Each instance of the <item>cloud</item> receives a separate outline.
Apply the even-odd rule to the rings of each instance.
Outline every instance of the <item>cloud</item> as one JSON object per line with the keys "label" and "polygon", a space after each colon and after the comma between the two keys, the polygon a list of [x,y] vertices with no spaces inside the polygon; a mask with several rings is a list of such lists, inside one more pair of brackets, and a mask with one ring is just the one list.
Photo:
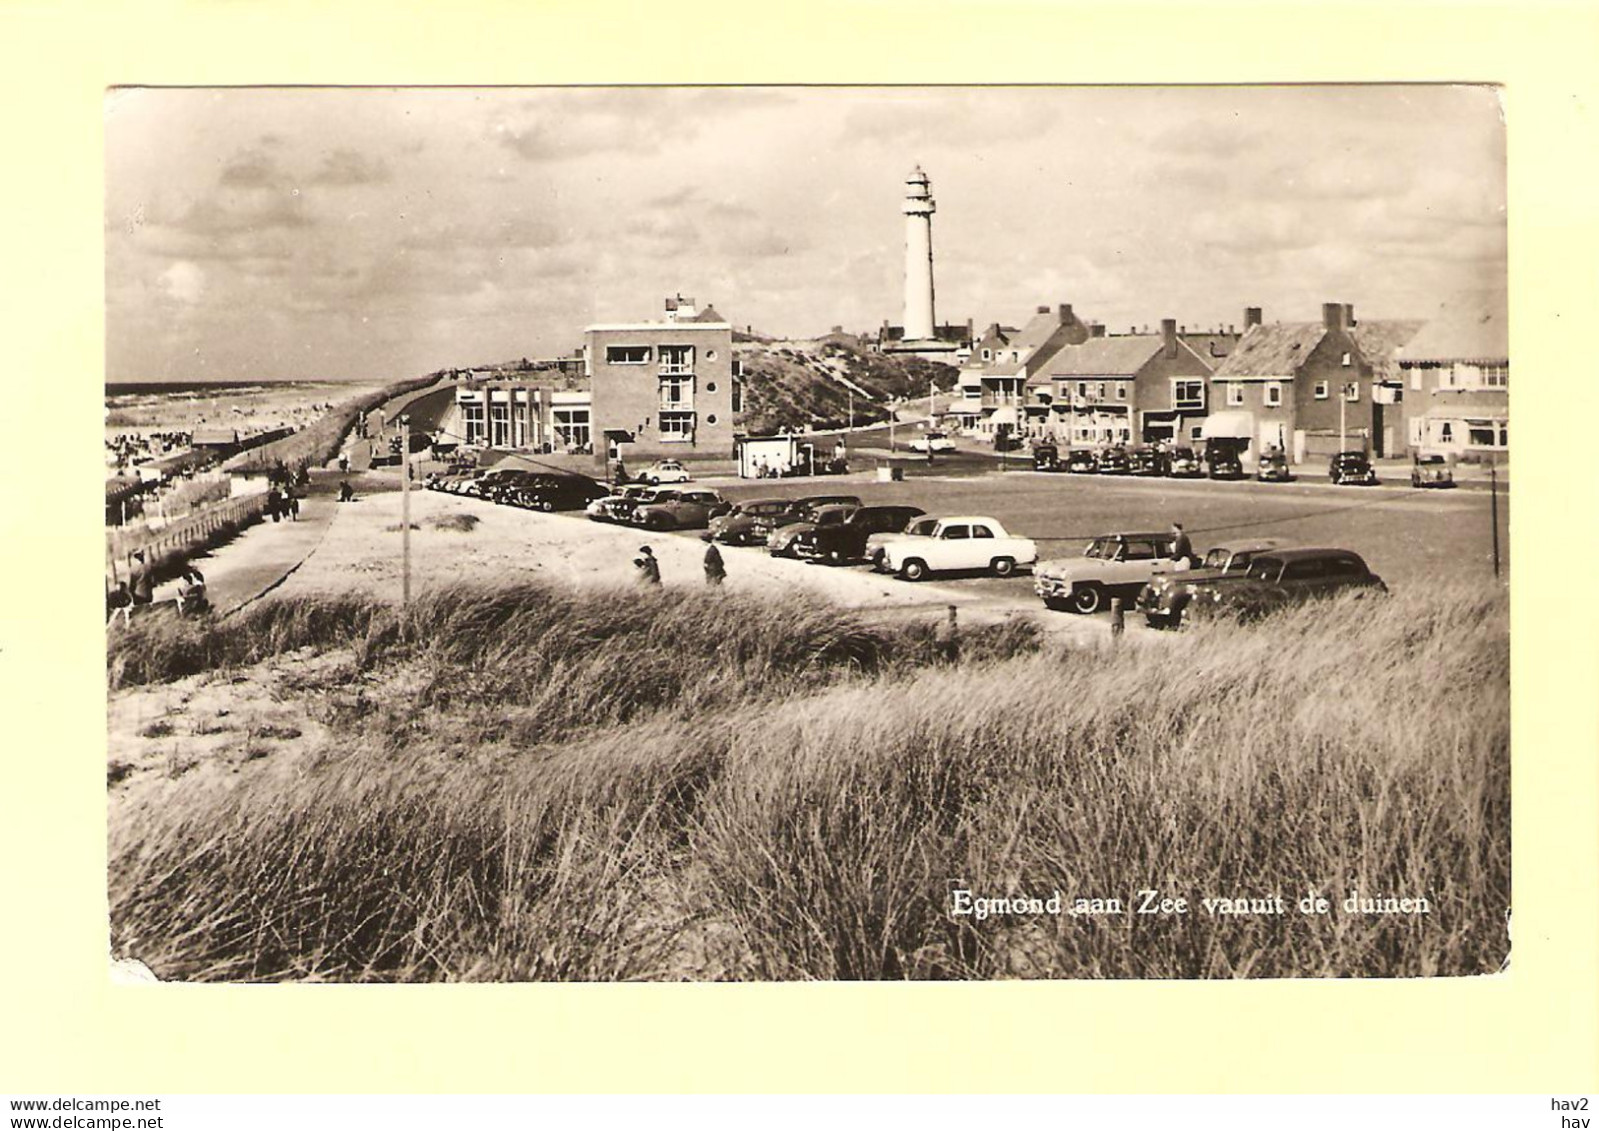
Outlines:
{"label": "cloud", "polygon": [[321,167],[311,179],[311,183],[326,185],[349,186],[376,184],[390,181],[392,175],[386,163],[380,158],[370,158],[356,150],[346,148],[335,150],[325,155]]}
{"label": "cloud", "polygon": [[224,164],[218,180],[220,185],[244,188],[272,188],[286,184],[286,178],[273,157],[259,150],[251,149],[236,154]]}
{"label": "cloud", "polygon": [[199,302],[206,289],[206,274],[197,264],[184,260],[179,260],[170,265],[157,279],[163,294],[185,305],[193,305]]}

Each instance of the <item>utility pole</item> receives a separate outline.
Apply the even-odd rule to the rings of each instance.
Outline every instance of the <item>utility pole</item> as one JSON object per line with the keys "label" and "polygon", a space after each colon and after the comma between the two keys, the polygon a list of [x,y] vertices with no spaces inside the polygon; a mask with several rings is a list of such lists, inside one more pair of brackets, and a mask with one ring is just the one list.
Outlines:
{"label": "utility pole", "polygon": [[855,425],[855,421],[853,405],[853,388],[847,388],[848,406],[848,427],[846,431],[846,448],[848,441],[848,437],[852,436]]}
{"label": "utility pole", "polygon": [[1489,456],[1490,474],[1492,545],[1494,578],[1499,579],[1501,571],[1500,548],[1498,525],[1498,518],[1496,458]]}
{"label": "utility pole", "polygon": [[895,450],[895,427],[897,416],[897,412],[894,401],[892,397],[888,403],[889,423],[890,453],[893,454]]}
{"label": "utility pole", "polygon": [[401,492],[402,576],[402,605],[408,605],[410,598],[410,547],[409,460],[409,414],[402,414],[399,419],[401,444],[401,460],[400,464]]}
{"label": "utility pole", "polygon": [[933,380],[929,378],[929,409],[928,426],[930,430],[934,422],[936,409],[935,406],[935,395],[936,387]]}

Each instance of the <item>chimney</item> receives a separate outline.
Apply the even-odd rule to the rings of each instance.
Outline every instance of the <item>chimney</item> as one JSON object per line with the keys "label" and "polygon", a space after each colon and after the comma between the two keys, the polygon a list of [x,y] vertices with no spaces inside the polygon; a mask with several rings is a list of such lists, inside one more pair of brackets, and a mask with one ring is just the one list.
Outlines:
{"label": "chimney", "polygon": [[1092,338],[1102,338],[1106,336],[1106,327],[1102,324],[1096,322],[1089,325],[1089,336]]}
{"label": "chimney", "polygon": [[1161,332],[1163,340],[1162,354],[1167,359],[1175,359],[1178,355],[1178,327],[1175,319],[1168,318],[1161,321]]}
{"label": "chimney", "polygon": [[1354,315],[1354,309],[1352,304],[1344,303],[1345,321],[1346,328],[1353,328],[1357,325]]}
{"label": "chimney", "polygon": [[1244,330],[1246,334],[1251,328],[1262,324],[1262,307],[1246,307],[1244,313]]}
{"label": "chimney", "polygon": [[1072,304],[1061,303],[1058,308],[1059,321],[1063,324],[1067,324],[1074,321]]}
{"label": "chimney", "polygon": [[1036,314],[1047,314],[1050,312],[1050,308],[1046,305],[1041,305],[1036,308]]}
{"label": "chimney", "polygon": [[1136,335],[1138,330],[1136,324],[1130,326],[1128,331],[1129,335]]}
{"label": "chimney", "polygon": [[1234,324],[1227,324],[1226,333],[1230,336],[1235,334],[1235,328]]}
{"label": "chimney", "polygon": [[1348,327],[1347,317],[1349,312],[1352,308],[1340,303],[1323,303],[1323,320],[1325,329],[1331,332],[1338,332],[1347,331]]}
{"label": "chimney", "polygon": [[830,329],[830,333],[835,334],[842,334],[842,325],[833,325]]}

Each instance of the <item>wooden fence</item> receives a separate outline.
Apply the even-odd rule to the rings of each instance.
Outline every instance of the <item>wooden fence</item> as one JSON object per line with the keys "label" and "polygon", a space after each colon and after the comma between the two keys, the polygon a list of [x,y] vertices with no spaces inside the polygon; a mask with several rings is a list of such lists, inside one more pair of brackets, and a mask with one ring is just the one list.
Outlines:
{"label": "wooden fence", "polygon": [[160,529],[123,532],[108,531],[107,551],[110,563],[109,580],[112,585],[127,577],[133,553],[143,550],[152,565],[169,553],[180,553],[203,546],[217,532],[230,524],[242,528],[260,519],[265,511],[268,496],[263,492],[224,501],[177,520]]}

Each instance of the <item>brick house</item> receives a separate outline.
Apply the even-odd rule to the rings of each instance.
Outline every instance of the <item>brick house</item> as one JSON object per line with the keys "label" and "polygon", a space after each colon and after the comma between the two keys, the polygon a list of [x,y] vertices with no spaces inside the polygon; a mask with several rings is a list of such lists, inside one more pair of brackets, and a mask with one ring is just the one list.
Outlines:
{"label": "brick house", "polygon": [[[1065,346],[1086,341],[1090,334],[1089,327],[1075,316],[1069,303],[1054,308],[1039,306],[1034,316],[1020,329],[1006,336],[1002,344],[992,342],[987,334],[978,343],[959,379],[964,401],[970,403],[965,394],[974,380],[979,391],[979,415],[975,426],[980,433],[992,437],[1002,425],[1018,431],[1024,426],[1022,410],[1028,378],[1046,364]],[[985,348],[992,354],[986,358],[982,355]]]}
{"label": "brick house", "polygon": [[724,321],[702,321],[692,299],[667,299],[664,321],[589,326],[585,331],[585,355],[591,387],[593,428],[605,444],[596,446],[597,455],[631,463],[661,459],[731,459],[734,451],[734,416],[739,393],[731,325]]}
{"label": "brick house", "polygon": [[1448,310],[1424,324],[1414,337],[1396,351],[1395,361],[1403,398],[1407,442],[1412,450],[1439,451],[1469,460],[1503,456],[1508,452],[1508,407],[1509,336],[1506,312],[1500,308]]}
{"label": "brick house", "polygon": [[1210,411],[1200,433],[1207,445],[1232,449],[1249,462],[1268,449],[1282,449],[1295,464],[1345,448],[1361,448],[1376,456],[1394,453],[1403,445],[1402,416],[1394,404],[1398,397],[1393,351],[1416,332],[1420,324],[1413,321],[1356,322],[1351,304],[1326,303],[1321,322],[1253,324],[1211,377]]}

